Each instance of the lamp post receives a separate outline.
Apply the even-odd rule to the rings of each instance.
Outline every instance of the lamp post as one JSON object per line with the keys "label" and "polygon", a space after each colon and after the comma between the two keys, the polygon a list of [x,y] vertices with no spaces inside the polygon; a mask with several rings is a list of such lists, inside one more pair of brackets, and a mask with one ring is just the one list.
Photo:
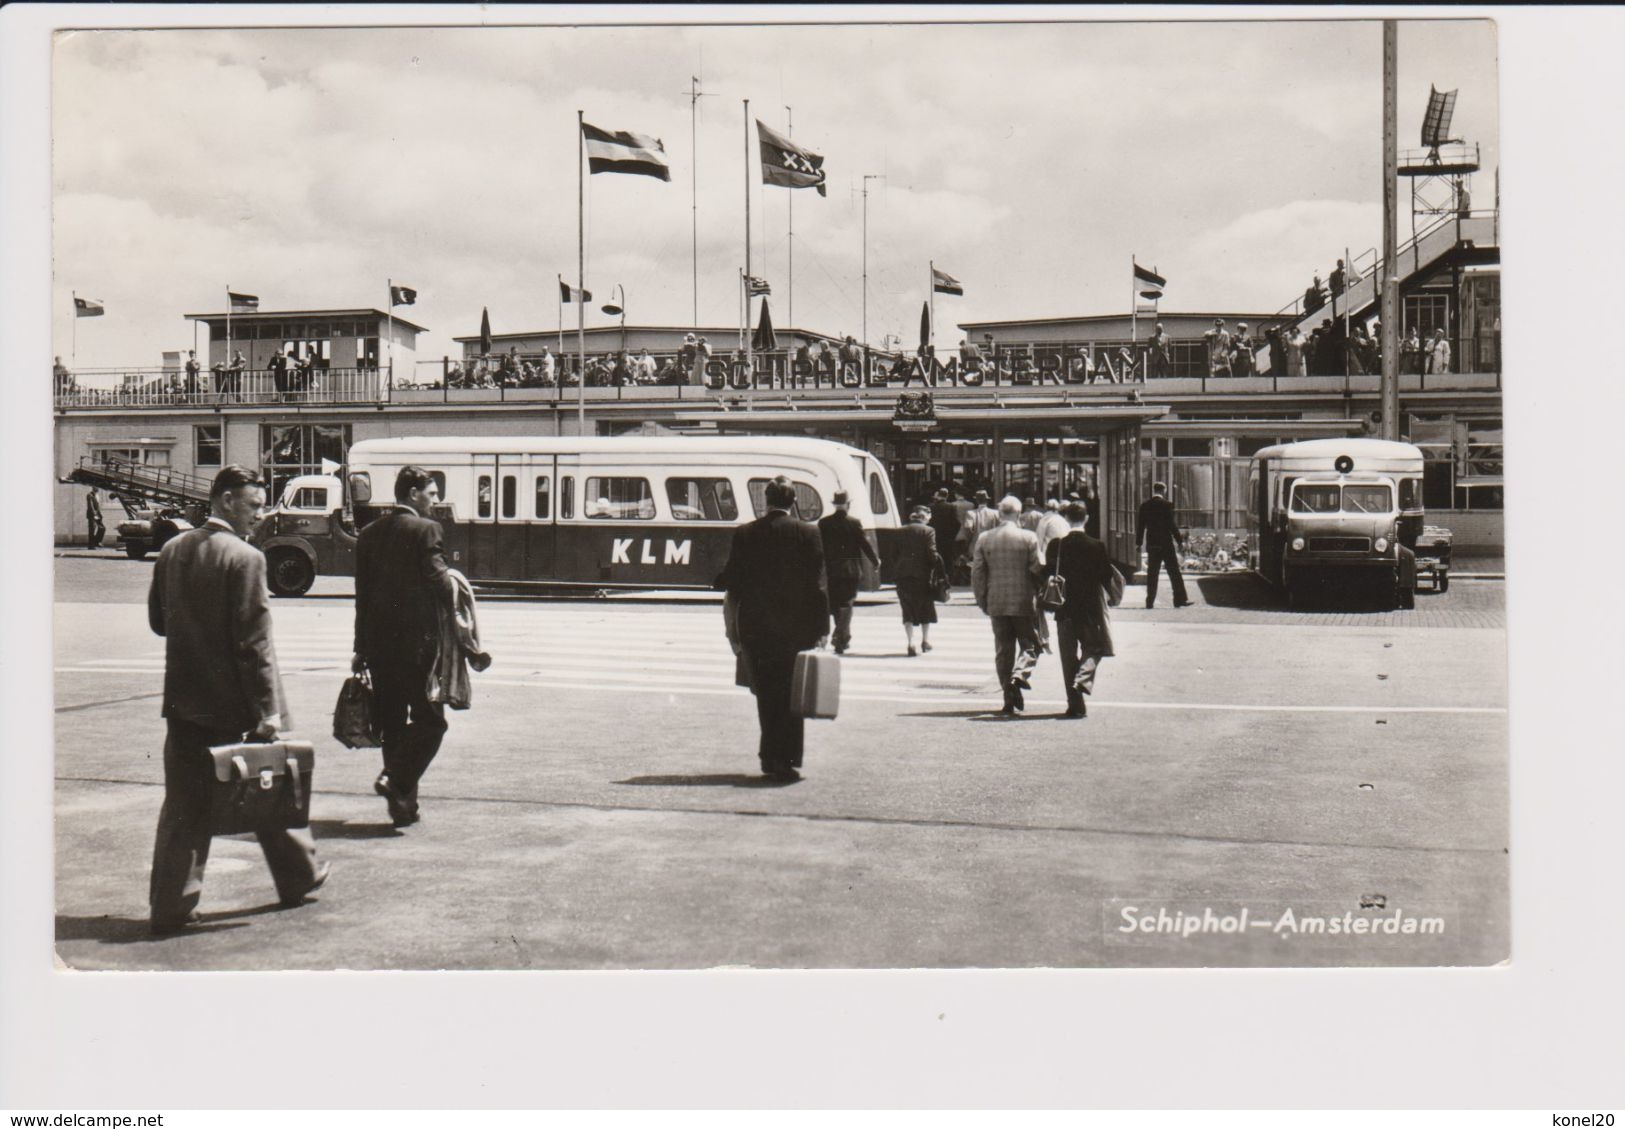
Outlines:
{"label": "lamp post", "polygon": [[626,298],[623,286],[617,282],[613,292],[618,294],[620,298],[620,303],[607,303],[601,307],[603,313],[613,316],[618,315],[620,320],[620,349],[623,354],[626,349]]}

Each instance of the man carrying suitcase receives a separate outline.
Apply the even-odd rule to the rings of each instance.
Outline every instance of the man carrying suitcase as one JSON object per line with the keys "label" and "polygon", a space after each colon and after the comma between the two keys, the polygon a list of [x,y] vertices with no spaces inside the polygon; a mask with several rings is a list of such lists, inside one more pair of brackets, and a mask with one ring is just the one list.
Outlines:
{"label": "man carrying suitcase", "polygon": [[[217,473],[211,488],[211,515],[204,525],[169,540],[157,559],[148,599],[150,628],[167,641],[162,713],[169,728],[164,750],[165,796],[159,816],[149,894],[152,932],[167,935],[194,923],[211,842],[210,810],[215,771],[209,747],[242,742],[246,733],[256,740],[273,740],[288,720],[273,646],[264,554],[245,540],[264,507],[265,490],[253,471],[231,464]],[[318,863],[314,839],[308,827],[266,829],[256,833],[283,906],[297,905],[326,881],[330,864]]]}
{"label": "man carrying suitcase", "polygon": [[766,514],[735,531],[728,561],[715,584],[727,592],[732,614],[727,617],[730,644],[742,659],[757,706],[761,730],[759,757],[763,773],[773,780],[797,781],[803,757],[804,720],[791,709],[792,681],[797,653],[820,645],[828,630],[829,608],[825,583],[823,550],[818,528],[791,515],[796,490],[785,476],[777,476],[765,489]]}

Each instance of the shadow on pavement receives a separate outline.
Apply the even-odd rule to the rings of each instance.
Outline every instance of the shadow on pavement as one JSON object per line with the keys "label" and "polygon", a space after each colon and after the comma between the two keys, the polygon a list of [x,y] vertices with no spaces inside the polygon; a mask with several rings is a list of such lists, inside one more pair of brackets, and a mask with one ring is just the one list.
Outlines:
{"label": "shadow on pavement", "polygon": [[157,937],[150,932],[148,919],[144,918],[101,916],[93,917],[58,915],[55,920],[55,935],[57,943],[86,940],[118,945],[167,942],[181,936],[224,932],[247,927],[248,923],[231,919],[273,912],[282,907],[274,905],[250,910],[205,915],[201,921],[172,934]]}
{"label": "shadow on pavement", "polygon": [[400,837],[400,832],[390,822],[372,823],[357,823],[340,820],[312,820],[309,827],[317,839],[343,839],[364,840]]}
{"label": "shadow on pavement", "polygon": [[[1393,612],[1395,607],[1391,584],[1378,577],[1346,577],[1337,581],[1307,582],[1299,586],[1292,607],[1281,592],[1250,573],[1235,573],[1225,575],[1191,578],[1207,606],[1254,611],[1329,611],[1375,614]],[[1419,599],[1429,594],[1423,591],[1418,593]]]}
{"label": "shadow on pavement", "polygon": [[777,788],[789,786],[797,782],[739,773],[723,773],[719,774],[672,774],[639,776],[613,782],[618,785],[647,786],[691,787]]}

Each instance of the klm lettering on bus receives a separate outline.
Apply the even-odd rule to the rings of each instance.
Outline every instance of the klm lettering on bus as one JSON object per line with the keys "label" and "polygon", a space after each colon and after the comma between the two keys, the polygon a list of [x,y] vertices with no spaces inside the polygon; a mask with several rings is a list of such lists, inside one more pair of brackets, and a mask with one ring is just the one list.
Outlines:
{"label": "klm lettering on bus", "polygon": [[612,544],[611,564],[675,564],[686,565],[690,563],[691,543],[688,539],[677,541],[665,539],[663,560],[658,560],[653,552],[653,539],[642,539],[640,556],[635,562],[631,557],[632,548],[638,539],[632,538],[614,538]]}

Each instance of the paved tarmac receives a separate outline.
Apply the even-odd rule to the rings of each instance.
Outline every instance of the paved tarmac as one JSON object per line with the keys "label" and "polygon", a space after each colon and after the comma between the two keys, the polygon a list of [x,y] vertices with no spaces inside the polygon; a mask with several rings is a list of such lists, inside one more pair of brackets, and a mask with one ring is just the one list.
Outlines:
{"label": "paved tarmac", "polygon": [[1194,608],[1146,610],[1135,586],[1114,619],[1119,656],[1105,663],[1087,721],[1065,721],[1057,660],[1043,659],[1023,718],[998,718],[988,626],[963,592],[941,614],[932,654],[905,658],[896,609],[886,596],[858,610],[838,721],[809,723],[805,780],[769,787],[756,775],[754,702],[732,684],[732,662],[714,605],[637,599],[568,602],[486,598],[480,624],[496,666],[475,678],[474,709],[453,714],[445,749],[423,783],[424,822],[396,832],[370,788],[378,753],[343,749],[327,735],[333,701],[348,664],[352,609],[347,580],[323,579],[309,598],[274,602],[276,638],[297,731],[318,746],[313,823],[334,878],[302,908],[279,910],[253,839],[217,839],[204,892],[204,924],[175,939],[148,939],[143,902],[161,783],[161,640],[147,632],[143,602],[151,564],[68,553],[57,564],[57,951],[65,965],[82,969],[916,967],[1489,964],[1508,956],[1506,663],[1502,583],[1463,580],[1405,613],[1384,609],[1377,594],[1290,612],[1245,575],[1197,579]]}

